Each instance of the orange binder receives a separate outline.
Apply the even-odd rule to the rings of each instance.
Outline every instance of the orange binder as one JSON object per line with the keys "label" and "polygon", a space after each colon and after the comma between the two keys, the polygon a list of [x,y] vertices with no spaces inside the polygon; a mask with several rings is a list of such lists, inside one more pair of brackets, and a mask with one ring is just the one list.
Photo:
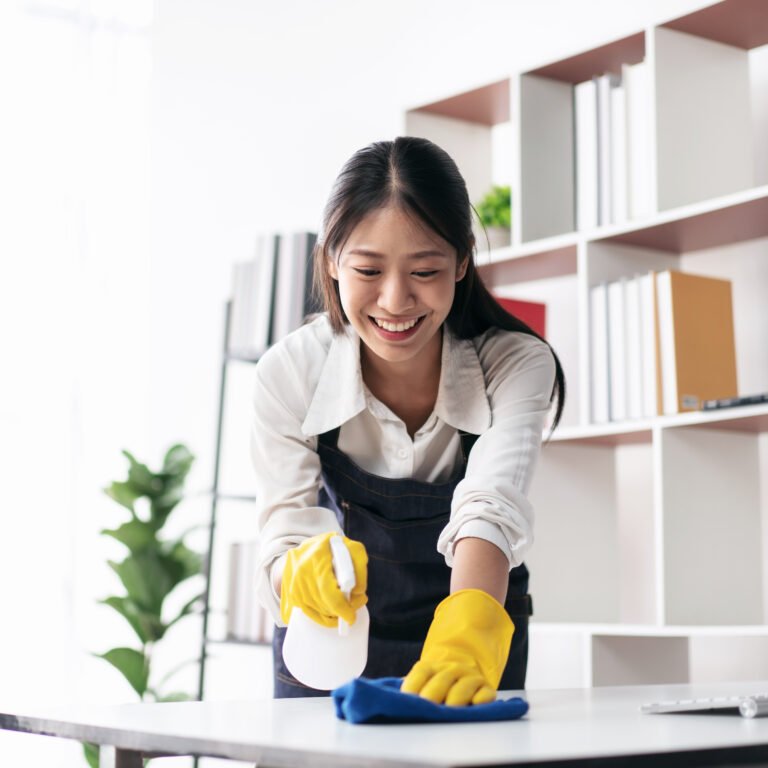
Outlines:
{"label": "orange binder", "polygon": [[738,395],[731,287],[730,281],[669,270],[656,274],[656,291],[663,412],[667,414],[700,409],[704,400],[731,397]]}

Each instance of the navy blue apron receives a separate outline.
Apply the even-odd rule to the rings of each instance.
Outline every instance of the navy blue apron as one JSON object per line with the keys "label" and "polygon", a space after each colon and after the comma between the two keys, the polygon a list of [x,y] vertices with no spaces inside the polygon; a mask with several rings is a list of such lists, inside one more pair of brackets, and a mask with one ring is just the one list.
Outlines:
{"label": "navy blue apron", "polygon": [[[461,432],[462,465],[452,479],[443,483],[433,483],[407,478],[383,478],[363,470],[337,447],[339,427],[319,436],[318,453],[321,461],[323,482],[318,503],[334,511],[346,536],[365,545],[368,555],[368,604],[370,627],[368,661],[363,673],[365,677],[405,676],[418,659],[436,607],[450,592],[451,570],[436,547],[439,534],[448,522],[454,490],[465,474],[468,454],[478,436]],[[524,689],[528,650],[528,618],[532,613],[531,597],[527,594],[528,574],[525,564],[511,570],[505,607],[516,626],[509,659],[501,679],[500,689]],[[296,680],[287,669],[282,659],[282,646],[286,629],[276,627],[273,635],[274,698],[325,696],[329,693],[307,687]]]}

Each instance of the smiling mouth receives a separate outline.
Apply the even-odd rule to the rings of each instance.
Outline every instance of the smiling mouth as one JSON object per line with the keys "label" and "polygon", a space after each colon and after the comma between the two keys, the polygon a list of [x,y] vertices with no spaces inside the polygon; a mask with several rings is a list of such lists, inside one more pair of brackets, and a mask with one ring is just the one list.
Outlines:
{"label": "smiling mouth", "polygon": [[369,316],[369,319],[378,327],[386,331],[393,333],[401,333],[412,329],[421,323],[426,315],[411,320],[399,322],[393,322]]}

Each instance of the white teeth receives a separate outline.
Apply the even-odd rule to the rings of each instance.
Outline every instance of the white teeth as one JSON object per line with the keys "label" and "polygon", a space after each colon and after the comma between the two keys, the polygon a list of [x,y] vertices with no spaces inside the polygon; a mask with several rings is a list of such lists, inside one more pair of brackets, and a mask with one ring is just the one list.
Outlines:
{"label": "white teeth", "polygon": [[402,332],[411,328],[418,322],[419,318],[405,323],[393,323],[375,318],[374,320],[378,326],[391,332]]}

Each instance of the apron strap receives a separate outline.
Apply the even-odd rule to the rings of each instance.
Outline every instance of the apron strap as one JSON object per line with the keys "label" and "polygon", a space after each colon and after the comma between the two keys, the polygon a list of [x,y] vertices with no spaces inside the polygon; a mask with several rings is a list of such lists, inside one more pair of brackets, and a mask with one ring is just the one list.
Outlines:
{"label": "apron strap", "polygon": [[337,446],[340,430],[340,426],[319,435],[318,440],[321,445],[331,448],[336,448]]}
{"label": "apron strap", "polygon": [[465,462],[468,460],[469,454],[479,436],[475,434],[465,432],[460,430],[459,433],[460,438],[462,455]]}

